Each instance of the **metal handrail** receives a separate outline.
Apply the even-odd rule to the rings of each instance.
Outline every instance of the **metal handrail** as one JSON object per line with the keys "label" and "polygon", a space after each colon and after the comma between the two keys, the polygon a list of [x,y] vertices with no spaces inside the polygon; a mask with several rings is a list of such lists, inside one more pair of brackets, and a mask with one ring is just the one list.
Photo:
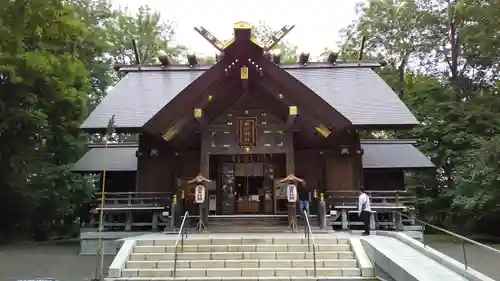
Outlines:
{"label": "metal handrail", "polygon": [[[398,212],[393,212],[396,214],[416,221],[424,225],[445,233],[454,237],[460,239],[461,242],[463,255],[464,259],[464,263],[465,269],[468,269],[467,252],[466,254],[465,242],[479,246],[479,247],[494,253],[500,256],[500,250],[494,248],[476,241],[448,230],[442,228],[429,223],[417,218],[410,215],[403,214]],[[424,247],[427,247],[427,243],[426,245],[425,240],[424,238],[423,241]]]}
{"label": "metal handrail", "polygon": [[177,237],[175,245],[174,262],[173,275],[174,279],[176,276],[176,272],[178,256],[178,248],[179,238],[181,238],[181,251],[183,251],[184,241],[184,237],[185,235],[187,239],[187,232],[185,228],[184,227],[186,219],[189,215],[189,211],[186,211],[183,218]]}
{"label": "metal handrail", "polygon": [[305,235],[308,240],[308,246],[309,252],[311,249],[311,243],[312,241],[313,251],[313,258],[314,272],[314,276],[317,276],[316,257],[316,248],[317,246],[313,237],[309,220],[306,210],[303,210],[303,212],[306,224],[305,227]]}

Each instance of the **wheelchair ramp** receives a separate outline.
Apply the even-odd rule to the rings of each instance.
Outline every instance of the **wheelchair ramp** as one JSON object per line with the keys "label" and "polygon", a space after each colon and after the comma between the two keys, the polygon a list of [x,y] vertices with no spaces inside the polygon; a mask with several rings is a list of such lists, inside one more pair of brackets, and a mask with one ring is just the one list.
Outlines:
{"label": "wheelchair ramp", "polygon": [[432,259],[421,252],[394,238],[381,236],[371,236],[360,239],[369,257],[379,268],[387,273],[395,280],[404,280],[433,281],[439,280],[446,281],[464,281],[469,280]]}

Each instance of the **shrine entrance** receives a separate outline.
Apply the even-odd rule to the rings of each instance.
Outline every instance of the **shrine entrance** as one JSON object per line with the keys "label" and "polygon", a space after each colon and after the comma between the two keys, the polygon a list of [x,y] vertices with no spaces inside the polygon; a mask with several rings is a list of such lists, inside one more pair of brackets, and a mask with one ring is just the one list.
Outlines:
{"label": "shrine entrance", "polygon": [[249,154],[247,155],[216,155],[211,157],[210,162],[211,177],[217,180],[215,188],[209,195],[209,210],[211,215],[239,215],[266,214],[268,215],[286,213],[287,209],[286,198],[286,193],[282,191],[279,179],[285,177],[285,154]]}

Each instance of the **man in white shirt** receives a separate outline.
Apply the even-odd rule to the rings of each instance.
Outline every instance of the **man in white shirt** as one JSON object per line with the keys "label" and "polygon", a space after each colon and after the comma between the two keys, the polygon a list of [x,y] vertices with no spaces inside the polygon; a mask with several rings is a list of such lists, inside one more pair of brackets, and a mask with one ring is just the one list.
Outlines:
{"label": "man in white shirt", "polygon": [[364,225],[364,231],[361,235],[369,235],[370,233],[370,223],[371,207],[370,200],[369,196],[365,193],[364,187],[360,187],[359,191],[360,193],[358,201],[358,214],[360,218]]}

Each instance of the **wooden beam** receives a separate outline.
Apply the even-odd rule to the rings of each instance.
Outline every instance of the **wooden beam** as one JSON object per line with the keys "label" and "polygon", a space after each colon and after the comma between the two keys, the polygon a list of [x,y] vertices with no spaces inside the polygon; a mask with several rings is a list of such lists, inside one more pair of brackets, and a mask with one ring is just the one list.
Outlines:
{"label": "wooden beam", "polygon": [[177,116],[183,116],[187,109],[195,107],[195,104],[207,89],[221,77],[225,77],[225,69],[227,64],[225,60],[215,64],[215,65],[186,87],[152,117],[143,127],[143,129],[153,134],[159,134],[163,131],[165,124],[171,121]]}
{"label": "wooden beam", "polygon": [[324,138],[326,138],[331,135],[331,131],[325,126],[323,124],[319,123],[318,126],[315,127],[315,130],[321,134]]}
{"label": "wooden beam", "polygon": [[241,86],[237,83],[234,83],[230,88],[225,91],[225,94],[221,95],[214,101],[213,106],[207,107],[205,117],[208,123],[212,122],[216,117],[223,113],[226,109],[237,101],[242,95],[237,89]]}
{"label": "wooden beam", "polygon": [[[328,127],[338,130],[345,129],[353,124],[344,116],[309,88],[300,82],[291,75],[281,68],[267,59],[263,56],[256,59],[256,62],[262,70],[264,77],[268,76],[268,80],[274,81],[274,83],[278,83],[285,93],[294,97],[293,98],[302,109],[305,109]],[[321,112],[321,114],[313,114],[313,112]]]}
{"label": "wooden beam", "polygon": [[264,53],[268,52],[270,50],[278,44],[295,26],[296,25],[284,25],[279,31],[275,32],[270,36],[266,39],[264,40],[263,45]]}
{"label": "wooden beam", "polygon": [[224,48],[224,44],[219,40],[212,34],[202,26],[200,27],[194,27],[194,31],[195,30],[203,37],[213,46],[219,51],[222,52]]}
{"label": "wooden beam", "polygon": [[[214,95],[207,94],[196,106],[194,110],[186,115],[187,121],[181,126],[176,134],[178,136],[182,134],[185,138],[188,131],[190,133],[197,128],[195,128],[196,123],[200,124],[200,129],[203,130],[207,128],[209,123],[209,114],[207,114],[207,108],[210,108],[210,105],[218,102],[222,97],[220,96],[226,96],[226,93],[238,85],[237,81],[233,80],[225,83],[223,81],[216,87],[212,87],[209,89],[210,93],[218,93]],[[196,108],[197,109],[201,110],[202,118],[196,118],[196,114],[200,114],[196,112]],[[194,119],[197,122],[188,122]],[[223,85],[223,87],[220,86]]]}
{"label": "wooden beam", "polygon": [[180,118],[171,126],[163,133],[162,138],[167,142],[172,140],[178,133],[182,131],[182,129],[187,122],[188,124],[188,122],[190,118],[186,116]]}
{"label": "wooden beam", "polygon": [[[279,101],[286,105],[290,106],[294,106],[293,101],[290,101],[289,98],[279,93],[280,89],[272,82],[265,79],[260,79],[259,83],[260,87],[273,97],[277,101]],[[310,116],[313,115],[306,111],[301,110],[302,113],[300,117],[307,125],[311,130],[315,130],[319,132],[316,128],[318,127],[322,128],[325,133],[327,128],[318,121],[313,117]],[[288,124],[288,119],[287,122]]]}
{"label": "wooden beam", "polygon": [[284,146],[261,146],[249,147],[231,146],[226,147],[211,147],[207,149],[210,154],[230,155],[247,154],[277,154],[286,153],[286,150]]}

